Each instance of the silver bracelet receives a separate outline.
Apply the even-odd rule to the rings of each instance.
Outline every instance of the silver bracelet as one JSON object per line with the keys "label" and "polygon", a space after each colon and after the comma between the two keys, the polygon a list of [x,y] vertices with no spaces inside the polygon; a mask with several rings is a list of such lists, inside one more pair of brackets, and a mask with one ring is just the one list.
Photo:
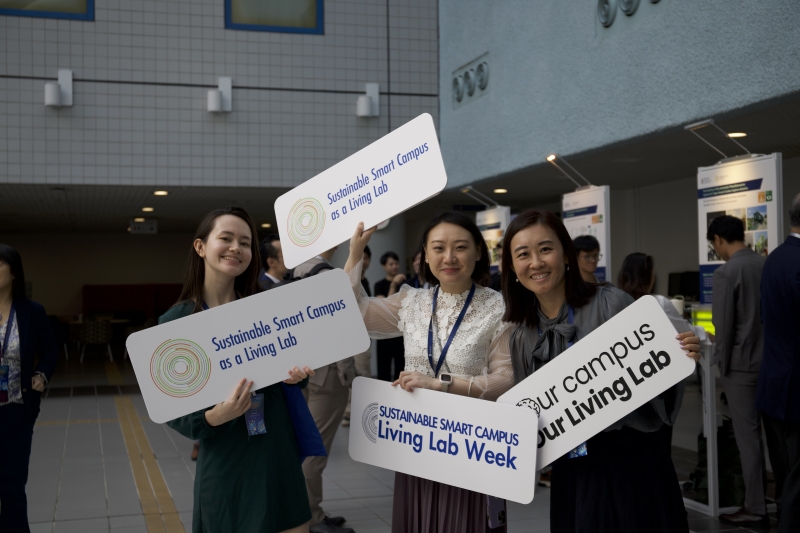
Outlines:
{"label": "silver bracelet", "polygon": [[473,381],[471,380],[469,385],[468,390],[467,396],[470,397],[471,387],[473,383]]}

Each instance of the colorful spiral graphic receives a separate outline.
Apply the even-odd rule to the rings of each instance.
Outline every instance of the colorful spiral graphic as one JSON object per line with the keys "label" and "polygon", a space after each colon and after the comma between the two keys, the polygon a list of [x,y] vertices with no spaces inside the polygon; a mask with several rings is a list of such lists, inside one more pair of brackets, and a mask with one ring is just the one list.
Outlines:
{"label": "colorful spiral graphic", "polygon": [[296,245],[302,247],[308,246],[317,240],[324,229],[326,216],[322,204],[314,198],[304,198],[296,202],[289,213],[287,222],[289,239]]}
{"label": "colorful spiral graphic", "polygon": [[156,386],[164,393],[170,396],[182,398],[194,395],[203,388],[210,378],[211,370],[211,362],[201,347],[194,342],[184,339],[172,339],[164,342],[156,349],[151,359],[151,377]]}

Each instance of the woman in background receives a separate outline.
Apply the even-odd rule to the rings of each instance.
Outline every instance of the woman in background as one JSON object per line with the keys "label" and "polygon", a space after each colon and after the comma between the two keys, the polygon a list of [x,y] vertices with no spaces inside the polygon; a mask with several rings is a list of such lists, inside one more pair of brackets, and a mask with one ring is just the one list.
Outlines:
{"label": "woman in background", "polygon": [[[251,406],[251,389],[253,382],[242,379],[226,400],[214,406],[168,422],[169,426],[188,438],[201,441],[194,486],[193,533],[225,531],[268,533],[307,533],[311,516],[300,457],[291,419],[280,382],[253,392],[263,395],[265,434],[250,434],[244,416]],[[158,320],[163,323],[235,301],[259,292],[258,276],[261,263],[258,248],[253,243],[257,230],[249,214],[241,208],[233,207],[209,212],[197,229],[190,253],[189,265],[179,302]],[[284,383],[304,387],[312,369],[293,367]]]}
{"label": "woman in background", "polygon": [[54,373],[59,352],[44,308],[38,303],[28,299],[25,293],[25,278],[21,258],[18,252],[9,246],[0,243],[0,532],[29,532],[25,486],[27,482],[34,424],[40,411],[41,394]]}

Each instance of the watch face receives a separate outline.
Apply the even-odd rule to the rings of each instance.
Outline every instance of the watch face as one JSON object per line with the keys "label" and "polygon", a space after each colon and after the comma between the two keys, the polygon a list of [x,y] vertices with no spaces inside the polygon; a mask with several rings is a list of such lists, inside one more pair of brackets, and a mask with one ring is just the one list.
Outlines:
{"label": "watch face", "polygon": [[440,376],[440,380],[445,383],[451,383],[452,381],[452,376],[448,374],[443,374]]}

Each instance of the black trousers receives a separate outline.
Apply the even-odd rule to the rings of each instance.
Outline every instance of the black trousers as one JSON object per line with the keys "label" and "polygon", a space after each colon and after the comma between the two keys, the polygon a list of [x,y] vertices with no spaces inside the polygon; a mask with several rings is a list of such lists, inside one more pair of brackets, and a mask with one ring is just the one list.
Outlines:
{"label": "black trousers", "polygon": [[[402,338],[392,338],[392,339],[377,340],[377,368],[378,374],[377,379],[385,381],[394,381],[404,369],[405,364],[404,353],[404,342]],[[392,371],[392,362],[394,362],[394,371]]]}
{"label": "black trousers", "polygon": [[34,424],[39,410],[23,404],[8,404],[0,407],[0,426],[2,433],[0,440],[0,456],[2,463],[0,470],[0,533],[29,533],[25,487],[27,481]]}
{"label": "black trousers", "polygon": [[782,499],[785,481],[789,471],[789,459],[786,440],[784,434],[784,421],[774,418],[762,412],[761,415],[766,436],[767,447],[775,481],[775,498],[778,509],[779,516],[782,516]]}
{"label": "black trousers", "polygon": [[[769,419],[766,425],[768,445],[772,435],[773,443],[780,441],[785,443],[786,472],[782,487],[776,486],[776,489],[782,488],[782,493],[779,497],[781,502],[781,517],[779,521],[779,533],[795,533],[800,531],[800,422],[784,421],[768,417]],[[775,470],[776,481],[777,485],[779,475],[775,460],[771,455],[770,460]],[[776,451],[776,458],[780,461],[782,451]],[[774,448],[770,446],[770,454]]]}

